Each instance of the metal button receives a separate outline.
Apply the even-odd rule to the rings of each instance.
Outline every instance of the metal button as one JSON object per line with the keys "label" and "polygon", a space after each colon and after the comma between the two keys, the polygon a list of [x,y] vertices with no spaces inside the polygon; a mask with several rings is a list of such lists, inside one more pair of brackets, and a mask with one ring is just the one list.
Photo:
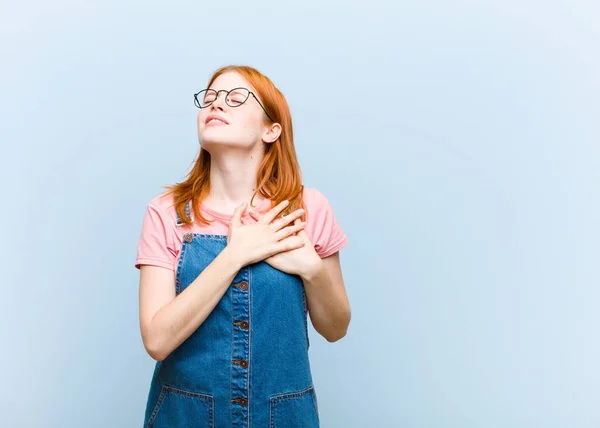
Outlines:
{"label": "metal button", "polygon": [[185,233],[183,237],[184,241],[188,243],[192,242],[193,238],[193,234],[189,232],[187,233]]}

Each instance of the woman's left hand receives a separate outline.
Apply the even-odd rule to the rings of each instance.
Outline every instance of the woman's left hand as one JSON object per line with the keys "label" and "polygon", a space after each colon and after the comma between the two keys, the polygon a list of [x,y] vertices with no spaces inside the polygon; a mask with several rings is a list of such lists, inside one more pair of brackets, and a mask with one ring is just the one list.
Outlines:
{"label": "woman's left hand", "polygon": [[[264,261],[273,267],[286,273],[298,275],[303,278],[307,277],[315,270],[316,270],[321,262],[321,258],[316,252],[313,245],[304,228],[295,234],[304,240],[305,245],[299,248],[293,250],[281,252],[267,258]],[[262,217],[256,213],[250,211],[250,215],[257,221]],[[293,224],[299,224],[301,219],[296,219]]]}

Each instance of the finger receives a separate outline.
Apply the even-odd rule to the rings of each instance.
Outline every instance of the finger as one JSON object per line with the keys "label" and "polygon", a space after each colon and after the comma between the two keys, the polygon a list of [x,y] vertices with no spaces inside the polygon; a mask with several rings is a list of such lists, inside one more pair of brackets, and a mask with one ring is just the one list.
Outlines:
{"label": "finger", "polygon": [[[308,233],[307,235],[306,228],[307,222],[303,222],[305,226],[300,229],[297,235],[302,237],[304,238],[308,238]],[[296,219],[294,223],[301,221],[299,220],[301,219]]]}
{"label": "finger", "polygon": [[305,244],[304,240],[297,236],[290,236],[286,238],[279,241],[276,245],[276,253],[281,252],[288,251],[303,247]]}
{"label": "finger", "polygon": [[279,241],[300,231],[306,226],[306,222],[296,222],[295,224],[284,228],[278,231],[274,236],[277,241]]}
{"label": "finger", "polygon": [[260,214],[252,210],[249,210],[248,212],[251,217],[256,220],[258,221],[263,217]]}
{"label": "finger", "polygon": [[241,219],[246,207],[246,200],[235,209],[230,223],[230,227],[238,227],[242,225]]}
{"label": "finger", "polygon": [[292,213],[279,218],[275,221],[273,222],[273,226],[275,230],[278,230],[300,218],[303,214],[304,213],[304,209],[300,208]]}
{"label": "finger", "polygon": [[[303,222],[305,225],[305,227],[303,227],[298,231],[296,235],[300,237],[307,243],[308,243],[312,242],[309,237],[307,232],[306,231],[306,226],[308,222]],[[298,218],[294,223],[300,221]]]}
{"label": "finger", "polygon": [[285,200],[280,203],[267,212],[261,219],[261,223],[263,223],[270,224],[273,220],[283,209],[289,205],[289,200]]}

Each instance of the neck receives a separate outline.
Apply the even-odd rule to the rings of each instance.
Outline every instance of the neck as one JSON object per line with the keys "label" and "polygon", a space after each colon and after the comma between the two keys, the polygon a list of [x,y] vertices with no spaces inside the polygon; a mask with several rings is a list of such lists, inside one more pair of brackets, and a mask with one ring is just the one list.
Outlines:
{"label": "neck", "polygon": [[[221,212],[231,212],[244,201],[247,201],[250,208],[250,200],[256,189],[256,180],[258,168],[262,159],[262,154],[244,151],[229,151],[226,153],[216,153],[216,156],[211,153],[210,191],[204,202],[212,208]],[[260,196],[256,196],[253,205],[257,205],[261,200]]]}

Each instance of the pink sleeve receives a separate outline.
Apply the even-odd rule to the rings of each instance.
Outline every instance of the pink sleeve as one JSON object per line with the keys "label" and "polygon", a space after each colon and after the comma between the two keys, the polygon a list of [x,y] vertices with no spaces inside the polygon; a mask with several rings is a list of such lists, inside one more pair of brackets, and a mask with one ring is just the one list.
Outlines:
{"label": "pink sleeve", "polygon": [[324,195],[315,189],[312,189],[312,200],[307,201],[308,217],[308,222],[307,229],[310,228],[307,232],[312,239],[317,253],[322,258],[329,256],[338,251],[347,244],[348,239],[337,220],[333,212],[331,205]]}
{"label": "pink sleeve", "polygon": [[174,270],[174,265],[176,257],[176,253],[173,243],[173,235],[170,227],[165,222],[167,218],[161,209],[150,202],[147,207],[137,248],[137,255],[135,263],[135,267],[139,269],[141,264],[146,264],[158,266]]}

